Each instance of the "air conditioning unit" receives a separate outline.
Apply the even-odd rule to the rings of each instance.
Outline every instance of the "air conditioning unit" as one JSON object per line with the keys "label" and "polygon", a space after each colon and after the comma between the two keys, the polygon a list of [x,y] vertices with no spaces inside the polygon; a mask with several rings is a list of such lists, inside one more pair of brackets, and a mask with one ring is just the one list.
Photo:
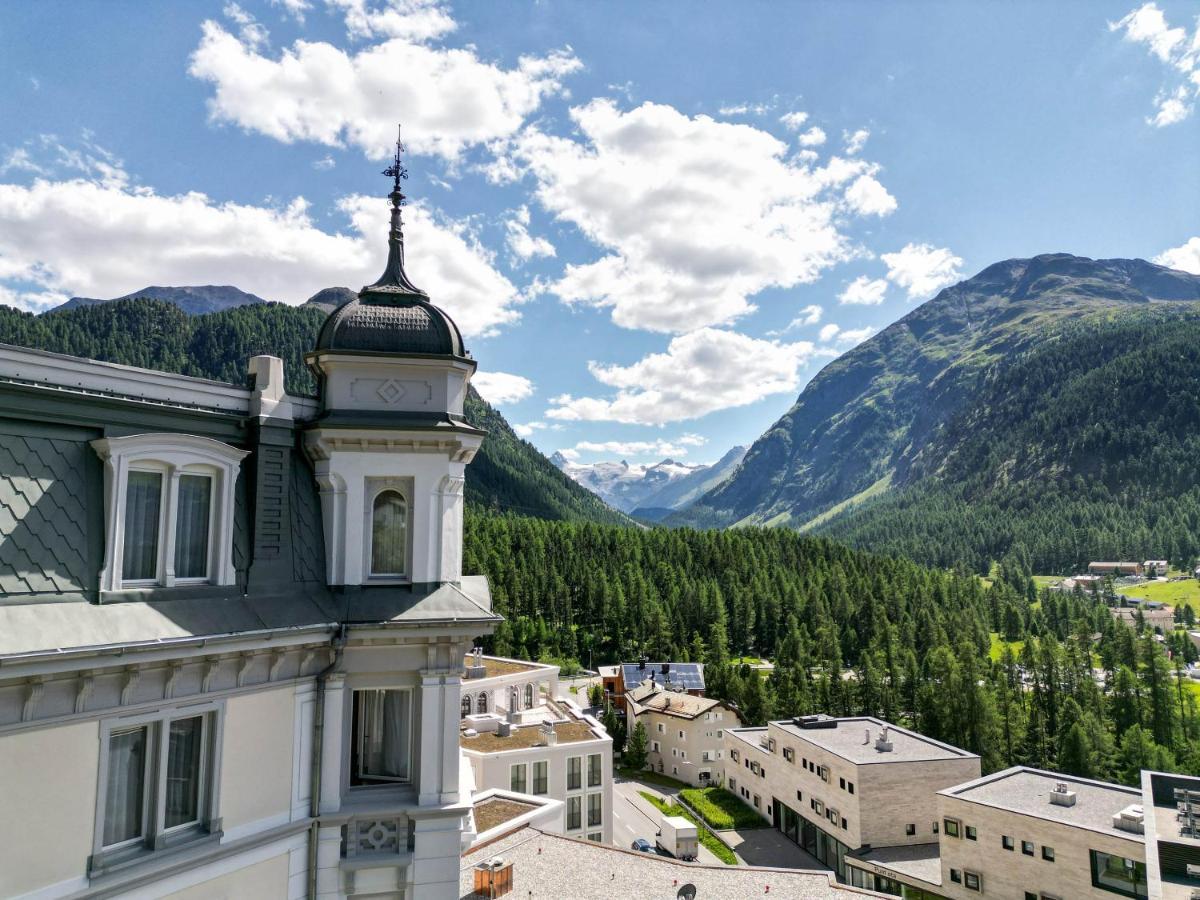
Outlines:
{"label": "air conditioning unit", "polygon": [[1064,782],[1058,782],[1050,793],[1050,800],[1052,804],[1067,807],[1074,806],[1076,801],[1076,792],[1069,790],[1068,785]]}

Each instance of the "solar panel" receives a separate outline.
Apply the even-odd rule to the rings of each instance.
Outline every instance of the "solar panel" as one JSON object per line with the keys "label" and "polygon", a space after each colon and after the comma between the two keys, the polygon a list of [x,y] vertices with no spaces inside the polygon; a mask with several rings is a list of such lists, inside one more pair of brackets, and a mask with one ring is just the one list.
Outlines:
{"label": "solar panel", "polygon": [[681,663],[671,662],[667,664],[668,669],[666,673],[662,672],[663,662],[647,662],[643,668],[636,663],[621,664],[623,680],[627,689],[651,677],[659,684],[669,684],[671,687],[686,691],[703,691],[705,687],[702,663]]}

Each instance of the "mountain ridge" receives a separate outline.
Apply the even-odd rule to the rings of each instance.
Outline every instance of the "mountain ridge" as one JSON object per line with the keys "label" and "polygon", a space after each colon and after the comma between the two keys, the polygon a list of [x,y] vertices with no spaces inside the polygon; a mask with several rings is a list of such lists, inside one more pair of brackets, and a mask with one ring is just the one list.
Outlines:
{"label": "mountain ridge", "polygon": [[100,305],[123,300],[144,299],[155,299],[170,303],[190,315],[200,315],[246,305],[263,304],[269,301],[231,285],[197,285],[193,286],[148,286],[137,291],[116,298],[104,299],[81,297],[73,297],[48,312],[55,313],[83,307]]}
{"label": "mountain ridge", "polygon": [[617,462],[605,461],[587,464],[574,463],[557,450],[550,458],[551,462],[578,483],[587,488],[613,507],[629,513],[637,509],[655,509],[663,512],[646,516],[652,520],[682,507],[726,477],[744,455],[746,447],[733,447],[714,464],[688,464],[668,457],[654,464],[632,466],[624,460]]}

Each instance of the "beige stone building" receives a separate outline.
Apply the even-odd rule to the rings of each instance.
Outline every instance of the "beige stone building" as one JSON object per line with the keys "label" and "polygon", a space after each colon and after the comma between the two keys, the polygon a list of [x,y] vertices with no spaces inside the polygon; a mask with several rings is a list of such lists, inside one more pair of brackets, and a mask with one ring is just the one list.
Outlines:
{"label": "beige stone building", "polygon": [[655,770],[696,786],[724,783],[725,746],[724,729],[741,726],[741,719],[737,712],[716,700],[665,689],[655,682],[647,681],[625,692],[626,720],[630,728],[640,721],[647,732],[648,762]]}
{"label": "beige stone building", "polygon": [[846,855],[863,848],[916,846],[936,841],[939,824],[938,791],[979,777],[981,760],[976,755],[870,717],[835,718],[808,716],[768,723],[766,727],[726,729],[726,786],[798,845],[847,879]]}

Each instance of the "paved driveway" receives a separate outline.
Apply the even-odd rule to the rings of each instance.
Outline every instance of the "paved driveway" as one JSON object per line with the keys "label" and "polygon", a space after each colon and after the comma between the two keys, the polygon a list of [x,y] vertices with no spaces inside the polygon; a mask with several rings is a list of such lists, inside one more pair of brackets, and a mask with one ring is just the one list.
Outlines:
{"label": "paved driveway", "polygon": [[[653,844],[662,816],[659,811],[637,793],[641,789],[663,796],[667,793],[661,788],[615,776],[613,788],[613,842],[616,847],[629,848],[635,838],[644,838]],[[698,862],[713,865],[722,865],[721,861],[707,849],[700,845],[698,852]]]}

